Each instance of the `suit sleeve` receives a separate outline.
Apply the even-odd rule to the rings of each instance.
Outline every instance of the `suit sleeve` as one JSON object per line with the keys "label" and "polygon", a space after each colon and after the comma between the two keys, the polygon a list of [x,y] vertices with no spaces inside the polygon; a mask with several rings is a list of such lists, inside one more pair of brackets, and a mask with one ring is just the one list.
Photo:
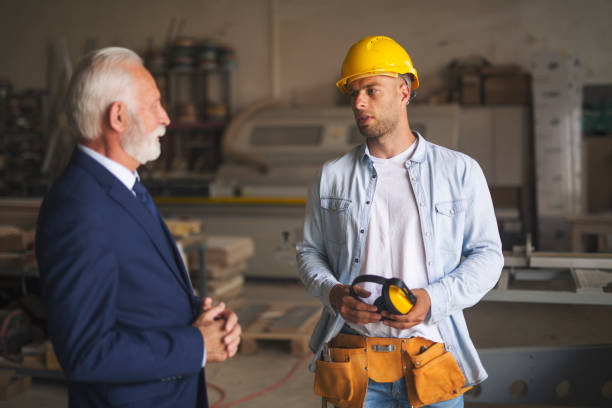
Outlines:
{"label": "suit sleeve", "polygon": [[124,383],[155,381],[172,376],[196,374],[201,370],[204,347],[201,334],[197,328],[185,324],[137,329],[133,327],[119,324],[117,320],[118,278],[118,263],[103,222],[93,209],[65,201],[42,208],[37,229],[36,252],[48,314],[48,330],[66,378],[74,381]]}

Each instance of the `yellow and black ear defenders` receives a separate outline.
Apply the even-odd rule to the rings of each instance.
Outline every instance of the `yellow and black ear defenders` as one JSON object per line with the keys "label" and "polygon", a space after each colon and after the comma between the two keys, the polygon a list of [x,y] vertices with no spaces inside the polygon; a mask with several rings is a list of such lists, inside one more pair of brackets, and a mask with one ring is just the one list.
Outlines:
{"label": "yellow and black ear defenders", "polygon": [[371,282],[383,285],[381,296],[375,300],[374,305],[378,307],[378,313],[384,310],[394,314],[405,314],[409,312],[416,303],[417,299],[402,280],[397,278],[386,278],[379,276],[365,274],[367,275],[361,275],[354,279],[351,285],[350,294],[356,299],[362,301],[354,290],[354,285],[364,282]]}

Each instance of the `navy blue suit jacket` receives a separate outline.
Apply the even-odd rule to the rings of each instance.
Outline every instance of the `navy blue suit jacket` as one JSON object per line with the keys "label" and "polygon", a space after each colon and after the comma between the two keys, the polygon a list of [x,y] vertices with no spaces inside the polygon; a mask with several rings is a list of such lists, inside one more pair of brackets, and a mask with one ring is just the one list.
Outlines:
{"label": "navy blue suit jacket", "polygon": [[48,315],[48,330],[63,371],[69,382],[69,403],[71,407],[207,407],[204,373],[202,369],[203,341],[199,330],[191,325],[198,313],[199,299],[194,295],[174,241],[163,222],[155,219],[124,184],[97,162],[76,148],[69,165],[45,198],[39,213],[36,242],[36,253]]}

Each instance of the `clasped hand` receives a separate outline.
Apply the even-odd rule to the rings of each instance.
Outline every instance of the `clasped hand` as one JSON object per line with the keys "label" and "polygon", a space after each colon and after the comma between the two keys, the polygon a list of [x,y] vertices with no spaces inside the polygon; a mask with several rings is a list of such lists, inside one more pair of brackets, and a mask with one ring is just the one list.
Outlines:
{"label": "clasped hand", "polygon": [[206,349],[206,363],[213,362],[221,362],[232,357],[236,354],[240,341],[241,327],[238,323],[238,319],[236,314],[225,307],[223,301],[216,306],[212,306],[213,300],[208,297],[202,300],[201,309],[201,313],[193,324],[193,326],[199,329],[202,335]]}
{"label": "clasped hand", "polygon": [[[424,322],[431,305],[431,301],[427,292],[423,289],[415,289],[411,290],[417,299],[417,301],[413,308],[405,315],[401,315],[393,314],[387,311],[383,311],[379,313],[376,306],[359,301],[350,295],[350,285],[346,285],[336,284],[330,292],[330,302],[335,309],[340,312],[342,316],[346,321],[359,325],[363,325],[369,323],[376,323],[382,321],[384,325],[398,329],[407,329]],[[370,292],[355,285],[354,288],[356,294],[362,298],[366,298],[370,296]]]}

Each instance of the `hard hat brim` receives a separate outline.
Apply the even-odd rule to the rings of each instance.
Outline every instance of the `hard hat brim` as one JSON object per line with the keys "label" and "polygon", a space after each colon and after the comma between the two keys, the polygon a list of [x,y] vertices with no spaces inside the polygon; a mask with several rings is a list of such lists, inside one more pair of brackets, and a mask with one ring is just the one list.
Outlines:
{"label": "hard hat brim", "polygon": [[[386,71],[380,70],[382,71],[373,71],[352,76],[351,77],[343,78],[336,82],[336,86],[345,94],[349,91],[349,86],[353,81],[367,77],[378,76],[387,76],[396,78],[400,75],[399,73]],[[416,89],[419,85],[418,77],[409,71],[408,73],[412,74],[413,79],[411,82],[411,89]]]}

